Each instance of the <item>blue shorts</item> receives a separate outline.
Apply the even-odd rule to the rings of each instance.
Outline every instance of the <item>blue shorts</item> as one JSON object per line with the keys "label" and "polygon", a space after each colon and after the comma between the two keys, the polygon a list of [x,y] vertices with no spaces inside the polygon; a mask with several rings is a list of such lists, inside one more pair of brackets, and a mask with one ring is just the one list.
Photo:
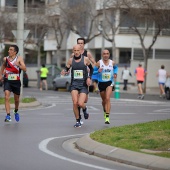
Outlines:
{"label": "blue shorts", "polygon": [[162,84],[164,87],[165,83],[161,82],[159,82],[159,86],[160,85]]}

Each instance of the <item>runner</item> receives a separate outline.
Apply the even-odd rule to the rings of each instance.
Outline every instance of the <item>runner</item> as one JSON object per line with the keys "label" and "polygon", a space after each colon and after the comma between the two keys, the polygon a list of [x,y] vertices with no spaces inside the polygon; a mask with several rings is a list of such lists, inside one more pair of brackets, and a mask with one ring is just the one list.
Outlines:
{"label": "runner", "polygon": [[109,115],[110,115],[111,105],[110,100],[112,93],[112,92],[114,89],[114,78],[117,78],[118,67],[116,66],[114,61],[110,59],[109,60],[110,55],[109,51],[106,49],[104,49],[102,53],[102,59],[98,61],[95,67],[94,68],[94,74],[98,74],[98,86],[100,93],[101,98],[102,100],[102,104],[104,112],[105,125],[106,124],[110,124]]}
{"label": "runner", "polygon": [[21,70],[26,71],[26,67],[24,62],[21,56],[17,56],[17,54],[19,50],[18,46],[14,45],[11,45],[8,50],[9,56],[3,58],[3,63],[1,67],[0,74],[0,80],[3,81],[4,81],[4,86],[5,102],[5,106],[6,112],[7,114],[5,118],[5,122],[9,122],[11,121],[10,108],[10,95],[12,91],[14,94],[14,101],[15,107],[14,112],[13,110],[15,116],[15,120],[18,122],[20,119],[18,111],[19,105],[20,88],[21,86],[20,78],[20,74]]}
{"label": "runner", "polygon": [[[88,86],[90,86],[91,82],[91,76],[93,72],[93,68],[91,64],[89,59],[81,54],[81,50],[80,45],[75,45],[73,48],[73,50],[74,56],[68,60],[66,67],[67,68],[60,73],[63,75],[68,73],[71,67],[71,84],[70,91],[72,96],[73,106],[73,110],[75,115],[76,121],[76,125],[75,123],[74,127],[81,127],[80,118],[78,108],[78,106],[83,109],[83,111],[85,119],[88,119],[89,115],[87,112],[87,108],[85,104],[86,97],[88,93]],[[87,66],[88,66],[90,70],[89,74],[88,76]]]}

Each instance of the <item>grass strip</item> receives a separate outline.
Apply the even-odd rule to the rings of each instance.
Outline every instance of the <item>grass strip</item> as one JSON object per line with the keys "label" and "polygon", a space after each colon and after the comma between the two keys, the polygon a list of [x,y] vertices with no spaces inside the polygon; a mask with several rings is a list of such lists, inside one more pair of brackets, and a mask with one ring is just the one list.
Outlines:
{"label": "grass strip", "polygon": [[[23,98],[22,101],[22,103],[30,103],[36,101],[36,99],[34,98]],[[0,104],[5,104],[5,99],[1,97],[0,98]],[[13,104],[14,102],[14,98],[12,96],[10,99],[10,103]]]}
{"label": "grass strip", "polygon": [[119,127],[114,127],[102,130],[96,131],[94,133],[90,134],[90,137],[94,140],[99,142],[102,143],[113,146],[130,150],[140,152],[145,152],[142,150],[146,150],[151,151],[151,152],[152,153],[144,151],[147,153],[170,158],[170,120],[168,119],[169,120],[154,121],[145,123],[141,123],[132,125],[127,125]]}

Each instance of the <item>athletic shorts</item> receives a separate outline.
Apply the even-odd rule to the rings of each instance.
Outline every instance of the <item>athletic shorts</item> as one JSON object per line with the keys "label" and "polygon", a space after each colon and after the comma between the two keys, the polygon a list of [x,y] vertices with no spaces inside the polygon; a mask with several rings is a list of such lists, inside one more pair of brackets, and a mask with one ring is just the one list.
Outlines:
{"label": "athletic shorts", "polygon": [[137,81],[137,84],[143,84],[143,81]]}
{"label": "athletic shorts", "polygon": [[14,93],[14,94],[19,95],[20,95],[20,90],[21,84],[20,80],[13,80],[15,81],[11,80],[10,81],[8,80],[4,80],[4,91],[7,90]]}
{"label": "athletic shorts", "polygon": [[166,84],[162,82],[159,82],[159,86],[160,84],[164,86]]}
{"label": "athletic shorts", "polygon": [[112,84],[112,81],[107,81],[109,82],[100,82],[98,83],[98,87],[100,92],[105,91],[106,91],[106,88]]}
{"label": "athletic shorts", "polygon": [[72,85],[70,88],[70,93],[72,90],[76,90],[80,93],[83,93],[88,94],[89,93],[88,89],[89,88],[84,86],[82,87],[77,87]]}
{"label": "athletic shorts", "polygon": [[41,77],[41,81],[46,80],[48,78],[46,77]]}

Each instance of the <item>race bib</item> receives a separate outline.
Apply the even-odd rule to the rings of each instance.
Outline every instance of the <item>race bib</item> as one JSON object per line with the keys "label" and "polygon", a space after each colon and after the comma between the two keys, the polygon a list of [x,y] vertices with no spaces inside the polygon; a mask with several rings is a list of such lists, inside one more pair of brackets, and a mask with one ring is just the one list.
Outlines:
{"label": "race bib", "polygon": [[74,70],[74,79],[82,79],[83,77],[83,70]]}
{"label": "race bib", "polygon": [[9,74],[8,76],[8,80],[17,80],[17,75],[13,74]]}
{"label": "race bib", "polygon": [[102,80],[105,81],[109,81],[111,78],[111,73],[102,73]]}

